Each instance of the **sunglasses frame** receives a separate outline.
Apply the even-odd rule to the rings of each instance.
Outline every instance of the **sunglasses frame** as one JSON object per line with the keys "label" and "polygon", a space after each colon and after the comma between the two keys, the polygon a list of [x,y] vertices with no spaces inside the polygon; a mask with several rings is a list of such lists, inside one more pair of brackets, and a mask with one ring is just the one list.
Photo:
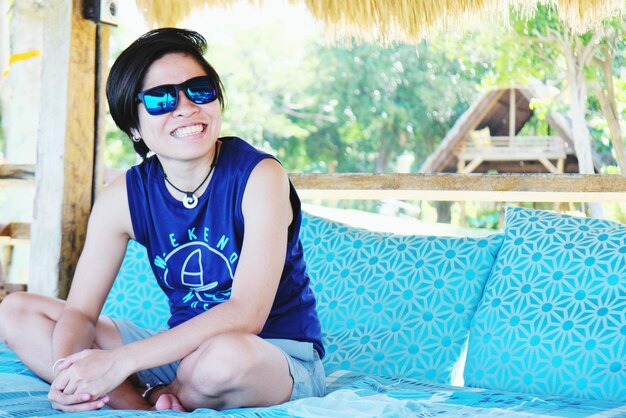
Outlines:
{"label": "sunglasses frame", "polygon": [[[178,104],[178,100],[179,92],[182,91],[189,100],[196,104],[207,104],[215,101],[218,97],[218,92],[213,82],[209,76],[197,76],[178,84],[164,84],[147,89],[137,94],[136,99],[138,102],[142,102],[147,113],[153,116],[157,116],[169,113],[175,110]],[[167,95],[169,95],[169,90],[174,89],[175,93],[173,96],[173,107],[168,110],[156,109],[158,110],[150,110],[144,98],[145,95],[150,95],[150,92],[157,89],[161,89],[165,90]],[[188,90],[189,84],[199,80],[206,80],[213,92],[212,97],[207,101],[197,101],[192,98]],[[156,97],[159,95],[151,95]]]}

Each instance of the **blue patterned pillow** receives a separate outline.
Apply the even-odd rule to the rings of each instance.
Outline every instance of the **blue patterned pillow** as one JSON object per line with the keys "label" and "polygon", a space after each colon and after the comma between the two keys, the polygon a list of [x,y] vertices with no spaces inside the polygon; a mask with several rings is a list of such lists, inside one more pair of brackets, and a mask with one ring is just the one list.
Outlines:
{"label": "blue patterned pillow", "polygon": [[312,287],[317,299],[325,346],[327,351],[324,362],[327,373],[340,369],[391,376],[420,378],[445,383],[451,381],[451,373],[466,343],[469,323],[474,313],[497,252],[502,242],[502,234],[483,238],[463,238],[404,236],[366,231],[308,215],[303,219],[302,238],[308,270],[312,278]]}
{"label": "blue patterned pillow", "polygon": [[610,221],[579,218],[536,210],[511,208],[506,211],[505,239],[484,292],[484,296],[472,321],[465,373],[465,383],[470,386],[511,390],[525,393],[559,395],[591,399],[626,401],[626,227]]}
{"label": "blue patterned pillow", "polygon": [[126,254],[117,276],[103,308],[102,314],[114,318],[131,320],[137,325],[147,329],[158,330],[167,328],[167,321],[170,315],[167,299],[165,295],[158,285],[149,264],[147,253],[144,247],[135,241],[129,241]]}

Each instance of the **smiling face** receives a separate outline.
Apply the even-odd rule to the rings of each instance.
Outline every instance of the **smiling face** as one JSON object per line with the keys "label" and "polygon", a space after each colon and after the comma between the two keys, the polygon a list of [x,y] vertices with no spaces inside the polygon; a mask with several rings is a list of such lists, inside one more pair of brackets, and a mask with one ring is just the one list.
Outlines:
{"label": "smiling face", "polygon": [[[221,113],[220,104],[218,100],[205,104],[195,104],[180,90],[176,107],[172,112],[155,116],[148,114],[143,104],[138,102],[139,125],[137,130],[133,130],[133,134],[142,138],[149,149],[157,155],[162,163],[173,160],[188,161],[211,158],[218,137],[221,129]],[[207,75],[201,65],[192,57],[183,53],[170,53],[155,61],[149,68],[143,80],[142,91],[164,84],[178,84],[195,77]]]}

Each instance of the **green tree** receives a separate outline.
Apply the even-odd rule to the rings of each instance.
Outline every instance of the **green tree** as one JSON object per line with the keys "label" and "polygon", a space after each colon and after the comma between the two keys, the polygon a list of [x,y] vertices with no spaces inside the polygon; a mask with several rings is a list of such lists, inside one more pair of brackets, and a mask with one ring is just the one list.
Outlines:
{"label": "green tree", "polygon": [[328,171],[353,172],[388,172],[397,169],[394,165],[400,156],[410,154],[415,158],[413,170],[433,151],[447,130],[462,111],[475,93],[475,87],[483,71],[479,66],[470,68],[458,61],[448,59],[443,51],[423,43],[418,46],[394,45],[386,48],[370,44],[352,45],[348,47],[318,47],[319,67],[315,83],[309,87],[308,94],[316,101],[306,109],[317,124],[308,128],[312,132],[306,142],[307,153],[312,159],[328,162]]}
{"label": "green tree", "polygon": [[226,107],[223,117],[223,135],[237,135],[276,155],[289,171],[298,170],[310,163],[302,144],[309,133],[306,126],[297,116],[308,99],[303,93],[304,87],[314,81],[315,57],[310,55],[308,47],[316,38],[315,32],[304,30],[296,33],[282,15],[267,15],[251,26],[245,22],[215,20],[215,24],[209,31],[201,30],[209,41],[208,59],[213,64],[223,80],[226,92]]}

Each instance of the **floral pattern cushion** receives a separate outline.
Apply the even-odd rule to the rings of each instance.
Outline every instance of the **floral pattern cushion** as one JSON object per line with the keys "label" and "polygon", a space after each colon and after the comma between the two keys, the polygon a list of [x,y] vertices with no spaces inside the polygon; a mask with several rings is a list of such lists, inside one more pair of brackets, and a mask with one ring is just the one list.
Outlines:
{"label": "floral pattern cushion", "polygon": [[308,271],[312,279],[312,289],[316,295],[324,342],[327,351],[324,363],[327,373],[342,369],[360,373],[424,379],[445,383],[451,382],[458,372],[455,368],[466,345],[470,321],[473,316],[503,237],[498,234],[483,238],[468,238],[405,236],[373,232],[348,226],[307,214],[303,222],[302,234]]}
{"label": "floral pattern cushion", "polygon": [[502,389],[526,393],[621,401],[626,403],[626,226],[609,221],[580,218],[537,210],[509,208],[505,217],[505,238],[486,286],[483,299],[472,322],[465,374],[465,385],[485,388]]}

